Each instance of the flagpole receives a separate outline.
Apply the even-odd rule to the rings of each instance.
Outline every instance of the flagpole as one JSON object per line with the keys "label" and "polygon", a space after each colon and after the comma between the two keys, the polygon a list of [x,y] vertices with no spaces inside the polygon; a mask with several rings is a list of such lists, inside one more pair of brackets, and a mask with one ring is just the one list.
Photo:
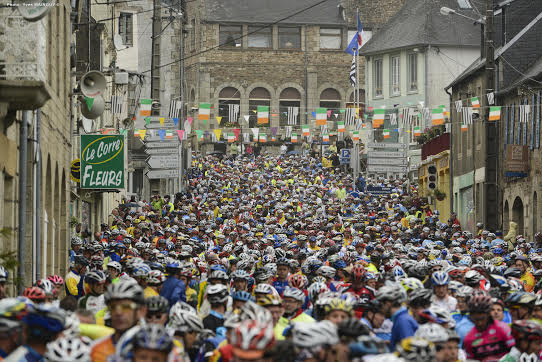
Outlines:
{"label": "flagpole", "polygon": [[[356,58],[356,82],[354,92],[355,92],[356,110],[353,111],[357,114],[358,118],[357,122],[353,122],[355,123],[354,127],[357,128],[356,125],[359,121],[360,100],[359,87],[359,44],[361,35],[358,28],[358,43],[355,54]],[[354,145],[354,159],[355,161],[353,171],[353,190],[355,190],[356,181],[359,176],[359,166],[360,162],[359,157],[359,139]],[[359,7],[357,10],[357,17],[356,21],[359,22]]]}

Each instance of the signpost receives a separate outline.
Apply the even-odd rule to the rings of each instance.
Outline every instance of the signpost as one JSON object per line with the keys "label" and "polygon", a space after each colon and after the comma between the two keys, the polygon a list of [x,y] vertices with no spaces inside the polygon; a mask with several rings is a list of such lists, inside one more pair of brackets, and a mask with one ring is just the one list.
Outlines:
{"label": "signpost", "polygon": [[173,155],[177,156],[178,152],[178,147],[174,148],[147,148],[143,151],[148,155],[165,155],[165,154],[169,155]]}
{"label": "signpost", "polygon": [[179,159],[177,155],[152,155],[147,161],[147,163],[151,169],[177,169],[178,165]]}
{"label": "signpost", "polygon": [[168,169],[164,170],[151,170],[146,173],[146,176],[150,179],[162,179],[173,178],[177,178],[179,174],[177,169]]}
{"label": "signpost", "polygon": [[340,162],[340,164],[348,164],[350,163],[351,153],[351,149],[341,149],[340,158],[339,156]]}
{"label": "signpost", "polygon": [[368,172],[379,172],[383,173],[387,172],[392,173],[406,173],[407,168],[402,166],[384,166],[368,165],[367,170],[368,168]]}
{"label": "signpost", "polygon": [[125,150],[124,135],[81,135],[81,147],[80,151],[81,173],[80,185],[81,189],[120,189],[124,188],[125,171],[124,166]]}
{"label": "signpost", "polygon": [[371,151],[371,152],[367,154],[372,158],[405,158],[406,154],[403,152],[383,151]]}
{"label": "signpost", "polygon": [[368,158],[368,164],[371,165],[387,165],[406,166],[407,164],[407,159],[405,158],[374,158],[370,157],[372,158]]}
{"label": "signpost", "polygon": [[374,143],[368,143],[367,146],[369,148],[390,148],[401,149],[403,150],[407,148],[407,145],[402,143],[376,143],[372,142]]}
{"label": "signpost", "polygon": [[391,194],[393,189],[392,187],[388,187],[372,186],[367,186],[366,191],[366,192],[374,195],[378,195]]}
{"label": "signpost", "polygon": [[145,145],[146,148],[173,148],[178,149],[178,148],[180,144],[178,141],[165,141],[163,142],[146,142]]}

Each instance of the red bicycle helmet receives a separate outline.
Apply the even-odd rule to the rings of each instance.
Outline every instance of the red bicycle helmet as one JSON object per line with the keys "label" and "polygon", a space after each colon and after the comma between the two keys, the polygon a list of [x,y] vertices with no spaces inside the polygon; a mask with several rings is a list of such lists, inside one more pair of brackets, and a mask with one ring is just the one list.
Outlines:
{"label": "red bicycle helmet", "polygon": [[488,295],[480,293],[470,298],[468,303],[469,313],[489,313],[491,309],[492,305],[492,298]]}
{"label": "red bicycle helmet", "polygon": [[307,287],[308,281],[306,276],[299,274],[292,274],[288,279],[288,285],[291,287],[303,290]]}
{"label": "red bicycle helmet", "polygon": [[357,264],[353,266],[352,270],[351,275],[354,280],[358,280],[362,281],[365,280],[366,276],[366,271],[364,267],[361,265]]}
{"label": "red bicycle helmet", "polygon": [[63,285],[64,283],[64,281],[62,277],[58,275],[51,275],[46,278],[54,284],[57,285]]}
{"label": "red bicycle helmet", "polygon": [[25,289],[23,293],[23,296],[33,301],[34,302],[41,302],[45,300],[46,296],[45,291],[39,287],[35,286],[36,287],[30,287]]}
{"label": "red bicycle helmet", "polygon": [[542,340],[542,326],[534,321],[524,320],[518,320],[514,321],[511,327],[513,336],[516,341],[527,338],[529,341]]}

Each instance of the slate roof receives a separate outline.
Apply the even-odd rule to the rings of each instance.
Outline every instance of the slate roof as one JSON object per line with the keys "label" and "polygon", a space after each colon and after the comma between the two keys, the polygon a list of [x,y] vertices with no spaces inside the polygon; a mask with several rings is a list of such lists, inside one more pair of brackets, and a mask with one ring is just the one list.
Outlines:
{"label": "slate roof", "polygon": [[[216,23],[243,23],[266,24],[272,23],[317,3],[319,1],[311,0],[205,0],[205,13],[204,17],[207,22]],[[302,12],[292,17],[281,22],[281,24],[314,25],[321,25],[344,26],[346,22],[339,13],[339,0],[328,0],[308,10]]]}
{"label": "slate roof", "polygon": [[[446,6],[453,9],[457,9],[457,0],[409,0],[363,47],[360,54],[365,55],[383,53],[390,50],[423,45],[479,47],[481,35],[480,25],[475,25],[473,21],[453,14],[447,16],[440,14],[440,8]],[[457,10],[461,13],[475,19],[480,16],[468,10]]]}

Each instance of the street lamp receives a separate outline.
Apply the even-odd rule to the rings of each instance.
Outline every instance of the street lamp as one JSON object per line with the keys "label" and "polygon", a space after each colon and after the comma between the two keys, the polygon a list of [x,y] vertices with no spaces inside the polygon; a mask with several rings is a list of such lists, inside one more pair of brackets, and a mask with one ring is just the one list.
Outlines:
{"label": "street lamp", "polygon": [[478,19],[472,18],[466,15],[460,13],[455,10],[452,9],[447,7],[441,7],[440,12],[442,15],[447,16],[451,14],[457,15],[473,21],[476,23],[484,25],[485,23],[485,18],[483,17]]}

